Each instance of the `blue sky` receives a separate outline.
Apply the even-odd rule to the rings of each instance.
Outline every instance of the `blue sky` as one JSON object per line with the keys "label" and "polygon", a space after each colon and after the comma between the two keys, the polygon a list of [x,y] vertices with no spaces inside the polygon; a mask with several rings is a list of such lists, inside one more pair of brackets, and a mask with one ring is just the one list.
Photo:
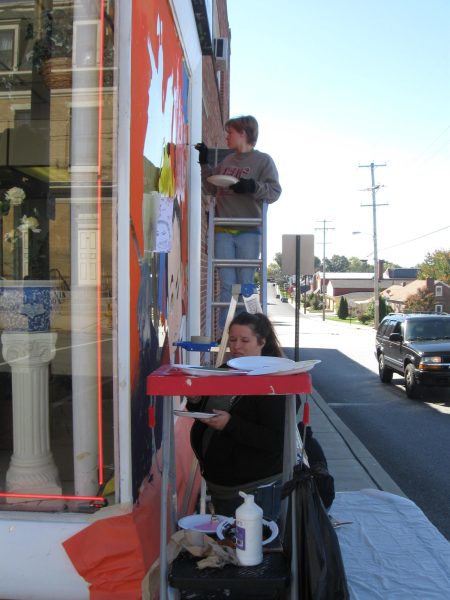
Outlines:
{"label": "blue sky", "polygon": [[[270,230],[268,248],[269,261],[281,248],[283,234],[316,234],[315,255],[323,256],[323,220],[327,221],[325,256],[342,255],[373,259],[373,224],[371,206],[371,191],[359,191],[371,186],[370,169],[358,165],[387,164],[375,170],[375,182],[382,186],[377,193],[377,224],[379,257],[408,268],[422,262],[428,252],[450,247],[450,0],[282,0],[228,0],[228,14],[231,32],[231,115],[252,114],[259,120],[260,132],[257,148],[270,154],[277,164],[283,191],[280,200],[269,209]],[[357,230],[363,234],[352,235]]]}

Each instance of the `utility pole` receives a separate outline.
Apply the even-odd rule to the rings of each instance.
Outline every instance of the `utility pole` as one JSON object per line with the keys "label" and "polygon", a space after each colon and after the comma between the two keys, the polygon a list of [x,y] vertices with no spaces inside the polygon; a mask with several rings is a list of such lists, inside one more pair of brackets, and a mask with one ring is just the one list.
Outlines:
{"label": "utility pole", "polygon": [[322,293],[322,318],[325,322],[325,297],[326,293],[325,274],[326,240],[326,230],[334,230],[334,228],[325,226],[328,221],[324,218],[322,222],[322,227],[315,228],[315,230],[323,229],[323,258],[322,265],[323,269],[321,285]]}
{"label": "utility pole", "polygon": [[376,204],[376,193],[381,186],[375,184],[375,168],[386,166],[386,163],[382,164],[376,164],[372,161],[369,165],[359,165],[360,168],[371,168],[371,187],[360,191],[371,191],[372,195],[372,199],[371,204],[362,204],[361,206],[372,206],[373,224],[373,244],[374,252],[373,250],[374,262],[374,327],[377,331],[379,323],[379,271],[378,258],[377,235],[377,229],[376,210],[377,206],[387,205],[385,204]]}

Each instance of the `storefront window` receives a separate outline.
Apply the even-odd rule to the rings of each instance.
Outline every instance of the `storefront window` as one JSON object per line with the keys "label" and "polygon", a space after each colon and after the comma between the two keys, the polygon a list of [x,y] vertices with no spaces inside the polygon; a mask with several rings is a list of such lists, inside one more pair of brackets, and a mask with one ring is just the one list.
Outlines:
{"label": "storefront window", "polygon": [[0,366],[0,509],[15,507],[27,510],[86,510],[86,499],[102,495],[102,489],[114,472],[113,400],[113,310],[116,295],[113,278],[115,189],[115,140],[116,72],[114,66],[114,0],[27,0],[0,2],[0,325],[1,343]]}

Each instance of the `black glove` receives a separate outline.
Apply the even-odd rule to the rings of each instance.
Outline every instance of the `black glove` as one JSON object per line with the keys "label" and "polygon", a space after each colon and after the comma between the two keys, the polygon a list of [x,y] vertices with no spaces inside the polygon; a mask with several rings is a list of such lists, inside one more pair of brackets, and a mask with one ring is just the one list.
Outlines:
{"label": "black glove", "polygon": [[202,142],[195,145],[195,149],[199,152],[199,164],[201,165],[208,164],[208,147]]}
{"label": "black glove", "polygon": [[254,193],[256,190],[256,183],[254,179],[250,179],[240,178],[238,182],[228,187],[236,193]]}

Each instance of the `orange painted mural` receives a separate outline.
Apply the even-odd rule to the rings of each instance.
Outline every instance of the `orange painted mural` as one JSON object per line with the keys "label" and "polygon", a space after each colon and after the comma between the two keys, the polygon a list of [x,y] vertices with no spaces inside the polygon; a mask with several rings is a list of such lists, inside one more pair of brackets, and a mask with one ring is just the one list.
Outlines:
{"label": "orange painted mural", "polygon": [[[168,2],[136,2],[133,6],[131,117],[131,172],[130,176],[131,220],[130,342],[131,346],[133,442],[133,492],[136,499],[141,484],[150,471],[152,457],[159,446],[160,438],[159,406],[150,406],[145,391],[145,377],[162,362],[173,361],[175,349],[173,342],[183,338],[186,324],[187,299],[186,280],[187,258],[187,183],[189,118],[188,114],[189,80],[184,63],[182,49]],[[156,428],[149,427],[149,413],[153,422],[156,413]]]}

